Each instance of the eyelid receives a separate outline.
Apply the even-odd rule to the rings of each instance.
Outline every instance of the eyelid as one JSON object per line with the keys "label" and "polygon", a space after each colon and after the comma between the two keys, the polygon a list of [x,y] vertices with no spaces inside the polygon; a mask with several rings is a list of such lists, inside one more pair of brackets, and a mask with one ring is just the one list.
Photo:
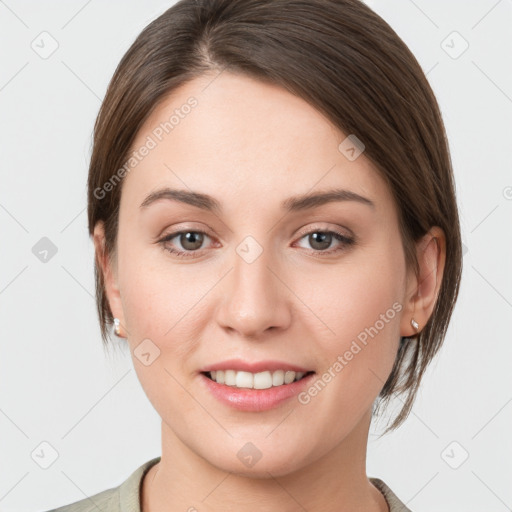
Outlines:
{"label": "eyelid", "polygon": [[[350,229],[346,228],[342,228],[338,226],[336,227],[330,227],[320,224],[322,223],[316,223],[318,224],[313,223],[313,225],[308,225],[308,227],[300,230],[297,236],[301,237],[312,233],[317,231],[324,232],[334,232],[344,237],[349,238],[355,239],[355,235]],[[343,232],[342,229],[346,230],[346,232]]]}
{"label": "eyelid", "polygon": [[358,240],[351,230],[348,230],[350,234],[345,233],[338,227],[334,228],[314,226],[310,226],[310,228],[304,231],[301,231],[293,245],[300,244],[301,240],[309,235],[317,232],[328,233],[338,242],[338,247],[330,248],[326,250],[319,250],[303,248],[306,252],[308,254],[316,258],[326,258],[345,253],[345,252],[358,244]]}
{"label": "eyelid", "polygon": [[[207,235],[211,238],[218,238],[212,234],[213,230],[210,226],[206,225],[208,229],[206,231],[201,228],[196,228],[193,226],[185,226],[181,227],[179,224],[173,227],[171,232],[167,234],[164,234],[167,228],[163,230],[159,235],[155,237],[154,241],[157,242],[168,236],[175,236],[184,232],[188,231],[202,233]],[[316,231],[320,231],[324,232],[331,231],[335,232],[340,235],[349,238],[355,238],[355,236],[351,230],[347,228],[343,228],[349,233],[340,232],[338,227],[333,228],[324,226],[318,223],[300,229],[296,236],[298,237],[302,237]]]}
{"label": "eyelid", "polygon": [[[300,230],[292,244],[295,244],[305,237],[316,232],[331,233],[342,246],[341,248],[330,249],[323,251],[319,251],[312,249],[305,249],[308,253],[317,257],[325,257],[342,252],[350,246],[356,245],[357,241],[356,237],[350,229],[344,227],[349,233],[343,233],[340,227],[333,228],[320,225],[316,223]],[[190,226],[182,227],[178,225],[170,233],[158,236],[160,237],[154,242],[161,244],[167,252],[174,254],[176,258],[191,259],[201,257],[206,249],[201,249],[194,251],[190,251],[178,249],[169,249],[165,247],[165,243],[170,243],[170,240],[188,232],[200,233],[211,239],[216,239],[216,237],[209,234],[207,230],[199,229]]]}
{"label": "eyelid", "polygon": [[[179,233],[189,231],[194,232],[198,232],[206,234],[213,238],[214,236],[212,233],[215,231],[208,224],[202,223],[201,227],[186,225],[181,225],[187,223],[185,222],[172,226],[168,226],[162,230],[160,232],[155,238],[154,236],[154,241],[157,242],[162,239],[170,235],[175,235]],[[205,231],[204,226],[208,227]],[[169,234],[165,232],[169,230]]]}

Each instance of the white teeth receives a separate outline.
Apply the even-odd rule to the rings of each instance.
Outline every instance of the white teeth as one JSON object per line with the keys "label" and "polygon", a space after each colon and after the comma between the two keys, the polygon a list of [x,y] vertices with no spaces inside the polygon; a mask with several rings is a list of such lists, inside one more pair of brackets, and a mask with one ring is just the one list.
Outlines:
{"label": "white teeth", "polygon": [[289,384],[294,381],[295,377],[295,372],[293,371],[286,371],[284,375],[284,382],[285,384]]}
{"label": "white teeth", "polygon": [[265,371],[258,373],[254,374],[254,389],[266,389],[272,387],[272,375],[270,371]]}
{"label": "white teeth", "polygon": [[237,373],[236,371],[236,376],[235,383],[236,387],[247,388],[253,388],[253,384],[254,382],[253,378],[253,374],[248,372],[242,371],[238,371]]}
{"label": "white teeth", "polygon": [[305,372],[299,372],[279,370],[273,372],[265,371],[257,373],[253,373],[244,371],[226,370],[210,371],[211,379],[219,383],[240,388],[267,389],[273,386],[279,386],[297,381],[304,377]]}
{"label": "white teeth", "polygon": [[278,370],[273,373],[272,378],[272,385],[275,386],[283,385],[284,383],[284,371],[282,370]]}
{"label": "white teeth", "polygon": [[236,371],[232,370],[226,370],[224,373],[225,380],[225,384],[231,386],[236,386]]}

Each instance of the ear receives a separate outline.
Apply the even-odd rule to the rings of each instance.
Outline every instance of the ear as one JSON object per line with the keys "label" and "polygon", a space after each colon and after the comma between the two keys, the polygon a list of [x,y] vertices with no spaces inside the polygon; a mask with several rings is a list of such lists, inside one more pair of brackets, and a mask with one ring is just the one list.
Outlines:
{"label": "ear", "polygon": [[[426,324],[432,313],[438,296],[442,281],[446,256],[446,240],[443,230],[437,226],[433,226],[416,245],[416,251],[420,273],[418,277],[411,271],[408,281],[408,291],[401,321],[401,336],[412,337],[419,333]],[[419,324],[418,331],[411,325],[411,318]]]}
{"label": "ear", "polygon": [[115,260],[115,255],[109,255],[106,250],[105,243],[105,238],[104,223],[100,221],[96,223],[93,234],[96,262],[103,276],[105,292],[113,317],[119,319],[120,323],[119,329],[121,337],[126,338],[126,333],[125,322],[120,292],[117,277],[117,263],[110,260]]}

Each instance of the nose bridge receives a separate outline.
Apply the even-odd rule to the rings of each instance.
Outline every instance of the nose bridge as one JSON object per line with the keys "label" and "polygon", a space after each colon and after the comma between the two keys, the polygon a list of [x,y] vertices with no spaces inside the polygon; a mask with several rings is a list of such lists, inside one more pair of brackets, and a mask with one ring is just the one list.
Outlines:
{"label": "nose bridge", "polygon": [[246,236],[236,248],[232,261],[233,268],[223,293],[222,304],[219,315],[219,320],[225,327],[229,327],[248,337],[259,335],[270,327],[282,327],[289,318],[283,286],[274,274],[278,266],[277,259],[273,257],[273,251],[259,242],[252,236]]}

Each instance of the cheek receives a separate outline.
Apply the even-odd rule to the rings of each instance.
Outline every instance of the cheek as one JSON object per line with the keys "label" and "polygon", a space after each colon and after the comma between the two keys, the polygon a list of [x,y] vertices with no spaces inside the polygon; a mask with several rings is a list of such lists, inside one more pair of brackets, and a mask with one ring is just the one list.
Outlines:
{"label": "cheek", "polygon": [[393,308],[394,303],[401,300],[402,278],[402,269],[397,255],[391,255],[387,257],[381,253],[378,260],[370,257],[355,258],[346,265],[341,264],[335,272],[330,271],[322,285],[317,279],[317,293],[307,295],[313,298],[318,308],[326,319],[325,323],[338,333],[344,337],[355,336],[366,328],[371,326],[379,319],[381,314],[385,315],[388,310]]}
{"label": "cheek", "polygon": [[[326,368],[332,368],[341,355],[343,369],[338,365],[336,375],[344,375],[337,381],[359,393],[364,391],[364,382],[373,381],[377,388],[382,387],[393,365],[400,338],[400,318],[403,307],[401,294],[404,269],[396,250],[384,251],[381,247],[375,254],[355,259],[347,266],[340,265],[339,271],[330,274],[322,289],[322,293],[312,295],[311,309],[319,312],[318,316],[328,328],[318,341],[322,344],[317,348],[324,354],[323,358]],[[317,281],[317,287],[322,282]]]}
{"label": "cheek", "polygon": [[135,240],[132,245],[126,244],[120,272],[123,308],[126,326],[129,333],[129,340],[132,350],[144,339],[150,339],[161,352],[162,359],[166,358],[168,362],[187,361],[190,354],[197,348],[196,342],[199,338],[206,301],[202,302],[201,297],[205,296],[215,282],[215,276],[204,274],[200,278],[193,264],[178,264],[169,261],[163,249],[152,247],[137,248]]}
{"label": "cheek", "polygon": [[178,271],[170,274],[169,267],[162,264],[165,260],[163,252],[159,247],[149,243],[145,244],[134,236],[128,237],[126,233],[120,244],[119,259],[119,273],[121,293],[126,324],[130,333],[150,337],[159,338],[172,327],[175,315],[179,313],[188,288],[184,286],[184,275]]}
{"label": "cheek", "polygon": [[[130,258],[126,258],[123,270],[123,310],[129,335],[128,341],[137,376],[150,402],[162,418],[172,418],[177,409],[185,416],[194,410],[194,405],[189,396],[182,386],[184,372],[191,375],[194,371],[192,355],[198,347],[201,306],[198,302],[199,298],[207,292],[208,282],[203,286],[194,281],[190,270],[183,271],[175,265],[163,265],[151,260],[152,256],[148,253],[137,256],[133,250]],[[183,265],[189,269],[193,269],[191,265]],[[145,353],[149,354],[148,358],[143,357]]]}

